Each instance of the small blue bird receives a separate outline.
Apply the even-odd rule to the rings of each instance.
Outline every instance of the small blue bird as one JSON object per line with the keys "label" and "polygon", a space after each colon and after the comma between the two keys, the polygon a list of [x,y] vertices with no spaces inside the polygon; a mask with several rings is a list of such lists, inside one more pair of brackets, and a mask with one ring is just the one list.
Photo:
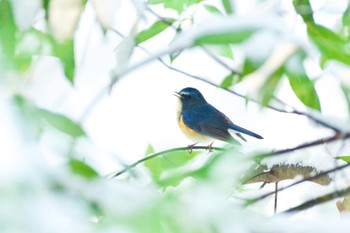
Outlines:
{"label": "small blue bird", "polygon": [[190,139],[196,143],[189,147],[193,147],[198,142],[212,142],[209,146],[210,149],[214,139],[216,139],[228,142],[232,142],[235,140],[229,132],[229,129],[233,130],[236,136],[245,141],[247,140],[239,133],[242,133],[259,139],[263,139],[263,137],[246,129],[234,124],[229,118],[206,101],[202,94],[197,89],[190,87],[186,87],[179,92],[175,92],[175,94],[179,99],[179,103],[177,115],[178,124],[185,135]]}

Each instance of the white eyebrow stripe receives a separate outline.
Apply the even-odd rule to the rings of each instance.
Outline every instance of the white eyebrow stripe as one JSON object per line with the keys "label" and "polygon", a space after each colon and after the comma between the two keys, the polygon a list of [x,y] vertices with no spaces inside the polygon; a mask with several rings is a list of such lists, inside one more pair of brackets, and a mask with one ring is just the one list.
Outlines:
{"label": "white eyebrow stripe", "polygon": [[190,93],[188,92],[180,92],[181,95],[190,95]]}

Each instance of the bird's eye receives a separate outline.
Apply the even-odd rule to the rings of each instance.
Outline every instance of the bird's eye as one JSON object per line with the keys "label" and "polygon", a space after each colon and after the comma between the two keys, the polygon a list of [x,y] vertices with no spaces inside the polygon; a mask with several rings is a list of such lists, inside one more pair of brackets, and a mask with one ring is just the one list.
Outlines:
{"label": "bird's eye", "polygon": [[192,98],[191,95],[187,95],[187,99],[190,100]]}

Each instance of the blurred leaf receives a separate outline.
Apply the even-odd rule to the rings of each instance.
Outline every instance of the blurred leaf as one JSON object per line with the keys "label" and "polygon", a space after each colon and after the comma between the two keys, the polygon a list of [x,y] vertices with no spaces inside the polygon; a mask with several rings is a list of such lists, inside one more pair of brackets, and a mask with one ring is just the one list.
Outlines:
{"label": "blurred leaf", "polygon": [[313,13],[312,8],[310,3],[309,0],[293,0],[293,4],[296,11],[303,19],[305,23],[313,22],[314,24]]}
{"label": "blurred leaf", "polygon": [[[211,169],[220,161],[221,157],[226,152],[219,152],[210,156],[206,162],[201,166],[192,170],[184,172],[178,173],[173,174],[165,178],[158,181],[159,185],[165,188],[166,187],[170,187],[168,186],[174,187],[178,185],[185,179],[191,177],[197,179],[201,179],[203,180],[208,179]],[[228,155],[231,156],[232,154]]]}
{"label": "blurred leaf", "polygon": [[81,137],[86,135],[84,131],[79,124],[73,121],[67,117],[63,115],[56,113],[54,113],[44,109],[37,109],[38,113],[38,116],[46,121],[55,128],[60,131],[69,135],[73,137]]}
{"label": "blurred leaf", "polygon": [[49,6],[50,0],[42,0],[43,6],[45,13],[45,19],[48,23],[49,15]]}
{"label": "blurred leaf", "polygon": [[[316,24],[313,18],[313,13],[311,5],[309,0],[294,0],[293,2],[295,10],[300,14],[307,26],[308,35],[313,42],[317,47],[323,56],[323,63],[327,60],[331,59],[339,61],[345,64],[350,65],[350,48],[349,50],[350,42],[342,39],[340,36],[331,30],[323,26]],[[345,16],[346,17],[342,19],[346,21],[349,19]]]}
{"label": "blurred leaf", "polygon": [[54,55],[58,57],[61,61],[63,66],[64,72],[68,80],[72,83],[74,82],[75,68],[75,61],[74,44],[74,40],[72,39],[64,42],[60,43],[57,42],[53,43],[54,49]]}
{"label": "blurred leaf", "polygon": [[17,28],[15,23],[12,9],[11,4],[9,0],[4,0],[0,1],[0,43],[1,49],[5,57],[5,61],[13,61],[14,55],[15,55],[16,41],[16,34]]}
{"label": "blurred leaf", "polygon": [[139,44],[157,35],[173,24],[176,20],[172,18],[165,18],[156,22],[149,28],[140,32],[136,37],[135,40],[136,40],[136,44]]}
{"label": "blurred leaf", "polygon": [[279,68],[271,74],[266,83],[263,87],[264,88],[260,91],[262,96],[262,104],[266,106],[274,96],[275,91],[278,84],[284,72],[284,71],[283,67],[281,67]]}
{"label": "blurred leaf", "polygon": [[221,44],[240,43],[246,40],[252,36],[256,31],[257,30],[251,29],[243,29],[243,30],[227,32],[210,34],[204,35],[195,39],[195,43],[196,45],[209,44]]}
{"label": "blurred leaf", "polygon": [[155,153],[153,146],[150,144],[149,144],[146,150],[145,156],[146,154],[146,156],[151,154]]}
{"label": "blurred leaf", "polygon": [[349,1],[347,8],[344,12],[342,18],[343,30],[342,28],[343,34],[343,36],[347,39],[349,40],[350,38],[350,3]]}
{"label": "blurred leaf", "polygon": [[216,6],[204,4],[203,6],[204,6],[207,11],[211,13],[216,14],[222,15],[222,13]]}
{"label": "blurred leaf", "polygon": [[338,35],[332,31],[322,26],[314,24],[308,24],[307,26],[309,35],[314,44],[316,45],[325,58],[329,59],[333,59],[344,63],[345,64],[350,65],[350,49],[348,49],[350,42],[344,40]]}
{"label": "blurred leaf", "polygon": [[220,46],[219,49],[219,54],[222,56],[230,59],[233,60],[233,53],[230,45],[228,44],[224,44]]}
{"label": "blurred leaf", "polygon": [[342,17],[342,21],[343,25],[350,25],[350,3],[349,1],[347,8],[344,12]]}
{"label": "blurred leaf", "polygon": [[[153,159],[148,159],[148,160],[144,162],[145,167],[150,171],[151,175],[154,180],[159,180],[162,170],[160,161],[156,158],[151,158]],[[145,154],[146,156],[154,153],[154,149],[152,145],[148,145],[147,149]]]}
{"label": "blurred leaf", "polygon": [[336,158],[336,159],[341,160],[347,163],[350,163],[350,156],[339,156],[337,157]]}
{"label": "blurred leaf", "polygon": [[98,173],[95,170],[85,163],[79,160],[73,159],[72,158],[69,162],[69,166],[73,173],[77,175],[81,176],[89,180],[90,180],[94,179],[98,177]]}
{"label": "blurred leaf", "polygon": [[349,114],[350,114],[350,88],[344,85],[341,85],[341,88],[343,92],[345,99],[346,100]]}
{"label": "blurred leaf", "polygon": [[[241,71],[242,75],[242,80],[244,77],[245,76],[254,72],[263,64],[263,61],[259,62],[255,62],[250,59],[246,59],[243,64],[242,73]],[[240,79],[239,81],[241,81]]]}
{"label": "blurred leaf", "polygon": [[231,72],[229,75],[225,77],[223,81],[221,82],[220,87],[224,89],[227,89],[233,85],[234,77],[234,76]]}
{"label": "blurred leaf", "polygon": [[234,13],[233,10],[232,4],[231,0],[221,0],[222,2],[223,8],[224,6],[225,11],[228,15]]}
{"label": "blurred leaf", "polygon": [[173,53],[169,55],[170,63],[173,63],[176,58],[182,53],[182,51],[178,51],[178,52]]}
{"label": "blurred leaf", "polygon": [[[195,157],[201,153],[201,152],[197,151],[193,151],[190,155],[187,150],[185,151],[180,151],[170,152],[161,156],[155,157],[146,161],[145,161],[144,165],[150,172],[155,182],[159,184],[161,183],[162,177],[165,173],[179,168],[187,164]],[[148,151],[152,151],[153,149],[150,145],[147,150]]]}
{"label": "blurred leaf", "polygon": [[172,9],[176,11],[177,11],[178,14],[180,14],[186,9],[192,5],[193,5],[202,1],[204,0],[148,0],[148,3],[151,4],[163,4],[165,9]]}
{"label": "blurred leaf", "polygon": [[287,76],[290,84],[294,92],[301,102],[307,106],[316,110],[320,111],[321,109],[319,98],[315,88],[314,83],[307,75],[304,68],[303,63],[304,53],[298,52],[289,58],[285,64],[285,73]]}

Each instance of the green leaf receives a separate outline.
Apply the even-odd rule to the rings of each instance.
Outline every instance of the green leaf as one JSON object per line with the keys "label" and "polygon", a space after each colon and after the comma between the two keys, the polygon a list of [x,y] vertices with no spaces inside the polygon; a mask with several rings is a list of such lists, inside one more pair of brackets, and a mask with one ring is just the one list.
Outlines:
{"label": "green leaf", "polygon": [[[148,159],[148,160],[144,162],[145,167],[150,171],[151,175],[154,180],[159,180],[162,170],[160,161],[156,158],[152,158],[154,159]],[[153,146],[149,144],[146,150],[145,156],[146,154],[146,156],[154,153],[154,149]]]}
{"label": "green leaf", "polygon": [[194,43],[197,45],[210,44],[221,44],[240,43],[246,40],[252,36],[257,30],[253,29],[241,29],[243,30],[227,32],[211,34],[204,35],[195,39]]}
{"label": "green leaf", "polygon": [[350,40],[350,3],[349,1],[347,8],[343,14],[342,19],[342,33],[344,38],[348,40]]}
{"label": "green leaf", "polygon": [[[186,171],[187,172],[176,173],[166,177],[157,182],[160,186],[165,188],[170,186],[174,187],[178,185],[185,179],[189,177],[194,177],[192,178],[198,179],[207,180],[210,175],[212,168],[217,165],[217,163],[221,160],[221,156],[222,156],[226,153],[224,152],[219,152],[210,156],[204,164],[192,170]],[[232,153],[229,154],[228,156],[232,156]]]}
{"label": "green leaf", "polygon": [[58,57],[62,63],[64,71],[65,74],[68,80],[72,83],[74,82],[75,68],[75,61],[74,44],[74,40],[72,39],[66,41],[62,43],[58,43],[58,42],[53,43],[54,47],[54,55]]}
{"label": "green leaf", "polygon": [[222,4],[224,8],[226,13],[228,14],[232,14],[233,12],[233,8],[231,2],[231,0],[221,0],[222,2]]}
{"label": "green leaf", "polygon": [[182,53],[182,49],[181,51],[176,52],[169,55],[170,63],[173,63],[176,58],[180,56],[179,55]]}
{"label": "green leaf", "polygon": [[98,174],[95,170],[85,163],[79,160],[73,159],[72,158],[69,162],[69,166],[71,170],[74,174],[78,175],[87,179],[90,180],[97,178],[98,178],[99,175]]}
{"label": "green leaf", "polygon": [[186,9],[192,5],[196,4],[204,0],[148,0],[148,3],[151,4],[163,4],[165,9],[172,9],[176,11],[177,11],[178,14],[180,14]]}
{"label": "green leaf", "polygon": [[271,74],[266,83],[260,91],[262,100],[262,104],[266,106],[274,96],[275,91],[278,84],[279,83],[284,72],[284,71],[283,67],[280,67]]}
{"label": "green leaf", "polygon": [[293,4],[296,11],[303,19],[305,23],[309,23],[310,22],[314,23],[313,15],[313,11],[310,3],[309,0],[293,0]]}
{"label": "green leaf", "polygon": [[308,27],[308,33],[313,43],[317,46],[320,51],[326,58],[331,59],[337,60],[345,64],[350,65],[350,55],[349,42],[344,40],[338,35],[332,31],[322,26],[310,24]]}
{"label": "green leaf", "polygon": [[263,64],[263,60],[259,62],[255,61],[253,61],[250,59],[246,59],[244,62],[242,70],[242,72],[241,72],[243,77],[242,78],[242,79],[249,74],[253,73],[254,72]]}
{"label": "green leaf", "polygon": [[227,89],[233,85],[234,77],[234,76],[231,72],[230,74],[226,76],[222,82],[221,81],[220,87],[224,89]]}
{"label": "green leaf", "polygon": [[336,159],[341,160],[347,163],[350,163],[350,156],[339,156],[337,157],[336,158]]}
{"label": "green leaf", "polygon": [[341,88],[345,98],[347,104],[349,115],[350,113],[350,88],[344,85],[341,85]]}
{"label": "green leaf", "polygon": [[136,44],[139,44],[157,35],[173,24],[176,20],[172,18],[165,18],[156,22],[149,28],[140,32],[136,37],[135,40],[136,40]]}
{"label": "green leaf", "polygon": [[[144,165],[150,172],[153,179],[156,183],[160,184],[163,178],[163,175],[167,172],[176,170],[187,164],[194,158],[202,152],[197,151],[193,151],[190,155],[187,150],[184,151],[180,151],[170,152],[161,156],[155,157],[146,161],[145,161]],[[154,149],[149,146],[147,150],[147,151],[151,151]]]}
{"label": "green leaf", "polygon": [[51,125],[58,130],[69,135],[73,137],[81,137],[86,135],[84,131],[79,124],[73,121],[67,117],[63,115],[56,113],[54,113],[44,109],[38,109],[38,116],[49,123]]}
{"label": "green leaf", "polygon": [[316,110],[320,111],[321,109],[320,102],[316,91],[314,82],[308,77],[305,71],[303,64],[304,54],[299,52],[289,58],[285,64],[285,73],[287,76],[290,84],[294,92],[301,102],[307,106]]}
{"label": "green leaf", "polygon": [[347,25],[350,26],[350,2],[349,2],[347,7],[343,14],[342,19],[342,21],[343,25]]}
{"label": "green leaf", "polygon": [[203,6],[204,6],[207,11],[211,13],[216,14],[222,15],[222,13],[216,6],[204,4]]}
{"label": "green leaf", "polygon": [[219,50],[219,54],[222,56],[230,59],[233,60],[233,53],[230,45],[228,44],[222,44],[224,45],[220,45]]}
{"label": "green leaf", "polygon": [[16,42],[16,34],[17,28],[15,23],[12,9],[11,4],[9,0],[3,0],[1,1],[0,2],[0,44],[1,50],[5,58],[5,62],[12,62],[15,54]]}

